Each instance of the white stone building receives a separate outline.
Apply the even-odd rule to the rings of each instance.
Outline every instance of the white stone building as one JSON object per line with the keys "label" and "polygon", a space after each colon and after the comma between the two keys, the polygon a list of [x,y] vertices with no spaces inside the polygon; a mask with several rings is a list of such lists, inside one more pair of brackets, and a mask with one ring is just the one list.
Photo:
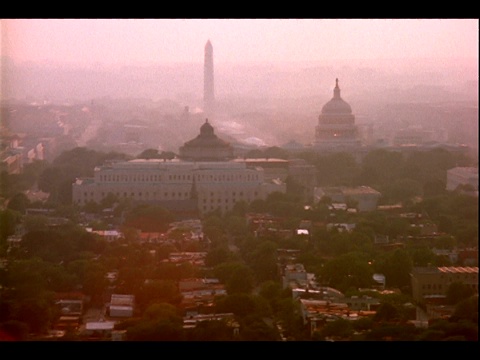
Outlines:
{"label": "white stone building", "polygon": [[338,187],[315,187],[315,201],[318,202],[324,197],[329,197],[333,203],[341,203],[354,202],[357,210],[361,212],[376,210],[378,202],[381,196],[381,193],[374,189],[368,186],[347,187],[342,186]]}
{"label": "white stone building", "polygon": [[478,192],[478,180],[479,182],[478,173],[478,168],[474,167],[456,167],[451,169],[447,170],[447,181],[446,190],[451,191],[455,190],[459,185],[471,185],[474,190]]}
{"label": "white stone building", "polygon": [[[235,202],[244,201],[248,203],[256,199],[264,199],[272,192],[286,192],[286,186],[284,182],[278,181],[266,181],[263,167],[249,167],[246,163],[223,159],[227,150],[224,143],[220,147],[217,136],[212,136],[213,131],[207,122],[201,127],[201,133],[208,133],[211,142],[204,138],[200,142],[195,142],[196,153],[199,157],[194,160],[188,160],[138,159],[129,161],[115,162],[96,167],[93,178],[77,179],[73,185],[73,204],[83,205],[91,201],[99,203],[110,193],[121,199],[130,199],[137,202],[155,203],[170,209],[175,209],[186,205],[195,207],[200,215],[219,209],[223,213],[233,209]],[[217,158],[212,152],[215,147],[220,151]],[[200,154],[206,154],[207,160],[201,157]],[[187,147],[183,146],[183,154]]]}

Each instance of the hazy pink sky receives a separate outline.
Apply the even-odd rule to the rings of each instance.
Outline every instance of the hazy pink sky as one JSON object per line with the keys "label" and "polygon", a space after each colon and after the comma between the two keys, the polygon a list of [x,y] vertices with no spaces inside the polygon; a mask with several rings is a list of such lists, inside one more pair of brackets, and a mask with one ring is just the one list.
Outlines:
{"label": "hazy pink sky", "polygon": [[436,58],[469,57],[478,59],[479,29],[479,19],[1,19],[2,56],[7,55],[18,61],[30,60],[34,61],[55,60],[70,63],[90,64],[94,63],[115,64],[182,62],[203,62],[204,46],[207,40],[212,41],[215,62],[250,62],[316,61],[342,59]]}

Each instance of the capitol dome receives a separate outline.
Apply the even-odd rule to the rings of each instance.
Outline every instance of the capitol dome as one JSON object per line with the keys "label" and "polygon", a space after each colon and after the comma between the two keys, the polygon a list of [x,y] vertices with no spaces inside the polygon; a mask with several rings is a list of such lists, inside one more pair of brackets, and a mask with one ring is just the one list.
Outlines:
{"label": "capitol dome", "polygon": [[338,79],[336,79],[336,85],[334,89],[334,97],[324,105],[318,119],[318,124],[315,130],[315,146],[319,149],[335,149],[351,147],[356,147],[360,145],[359,133],[355,121],[355,117],[349,104],[342,99],[340,95],[340,89],[338,85]]}
{"label": "capitol dome", "polygon": [[338,85],[338,77],[336,80],[336,85],[334,89],[334,95],[332,99],[325,104],[322,108],[322,114],[351,114],[352,112],[351,106],[341,98],[340,93],[340,89]]}

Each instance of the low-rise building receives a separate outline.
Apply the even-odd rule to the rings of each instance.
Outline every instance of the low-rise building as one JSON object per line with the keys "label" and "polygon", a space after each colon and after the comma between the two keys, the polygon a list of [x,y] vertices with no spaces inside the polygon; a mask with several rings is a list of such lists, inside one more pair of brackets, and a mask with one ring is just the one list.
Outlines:
{"label": "low-rise building", "polygon": [[343,186],[339,187],[315,187],[315,202],[319,202],[322,198],[327,197],[334,203],[343,203],[350,207],[354,207],[361,212],[376,210],[378,202],[381,196],[381,193],[374,189],[368,186],[348,187]]}
{"label": "low-rise building", "polygon": [[59,293],[55,295],[56,299],[55,303],[59,311],[60,316],[53,327],[57,330],[76,329],[80,326],[81,322],[81,318],[83,314],[84,310],[85,295],[81,293]]}
{"label": "low-rise building", "polygon": [[428,267],[414,267],[410,273],[413,297],[416,301],[425,302],[441,299],[445,299],[448,288],[453,283],[457,282],[462,283],[472,288],[478,294],[478,267],[436,267],[430,266]]}
{"label": "low-rise building", "polygon": [[283,288],[289,287],[291,282],[294,281],[303,285],[307,285],[308,281],[308,274],[304,267],[302,263],[296,263],[294,264],[287,264],[284,266],[282,280],[283,278]]}
{"label": "low-rise building", "polygon": [[447,170],[447,181],[446,190],[451,191],[456,190],[458,186],[463,185],[470,185],[474,191],[478,194],[479,177],[478,176],[478,167],[457,167]]}
{"label": "low-rise building", "polygon": [[[213,128],[207,123],[201,127],[201,134],[193,146],[182,147],[184,156],[174,160],[158,159],[139,159],[108,163],[94,168],[94,178],[79,178],[72,184],[73,204],[84,205],[89,202],[99,203],[111,193],[121,199],[129,199],[135,202],[158,204],[170,210],[182,218],[196,218],[201,215],[217,210],[224,213],[233,209],[236,202],[243,201],[249,203],[257,199],[265,199],[272,192],[286,192],[286,184],[280,180],[272,181],[265,180],[265,170],[261,167],[250,167],[244,162],[233,161],[224,152],[228,147],[213,135]],[[194,153],[200,156],[192,158]]]}
{"label": "low-rise building", "polygon": [[235,319],[235,315],[232,313],[213,313],[209,314],[204,314],[188,315],[183,318],[183,329],[188,330],[196,328],[197,324],[206,321],[223,321],[228,327],[232,329],[232,338],[239,336],[239,331],[240,327],[239,323]]}
{"label": "low-rise building", "polygon": [[212,278],[194,278],[181,280],[178,282],[179,291],[182,297],[179,307],[186,316],[196,316],[200,314],[206,314],[215,313],[215,301],[217,297],[227,295],[226,289],[224,284],[220,283],[218,279]]}
{"label": "low-rise building", "polygon": [[[119,334],[115,332],[114,328],[116,321],[92,321],[90,322],[86,322],[85,326],[82,330],[80,335],[86,338],[90,341],[99,340],[99,341],[108,340],[118,340],[123,338],[118,336]],[[123,335],[125,332],[123,330]]]}
{"label": "low-rise building", "polygon": [[134,313],[135,303],[135,296],[127,294],[112,294],[109,306],[109,317],[132,317]]}
{"label": "low-rise building", "polygon": [[316,331],[320,330],[326,323],[340,319],[351,320],[357,320],[362,317],[375,315],[376,311],[372,310],[352,310],[345,301],[318,300],[306,299],[298,299],[300,311],[303,320],[303,324],[309,328],[311,336]]}

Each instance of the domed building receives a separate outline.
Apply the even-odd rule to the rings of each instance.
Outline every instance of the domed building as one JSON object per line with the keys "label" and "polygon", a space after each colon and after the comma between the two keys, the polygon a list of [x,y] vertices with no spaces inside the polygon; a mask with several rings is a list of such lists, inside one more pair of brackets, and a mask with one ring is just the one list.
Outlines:
{"label": "domed building", "polygon": [[324,105],[319,116],[315,134],[315,147],[321,149],[334,149],[359,146],[360,142],[357,128],[355,124],[355,117],[352,113],[352,109],[350,105],[341,98],[337,77],[334,91],[333,98]]}
{"label": "domed building", "polygon": [[286,192],[286,183],[278,179],[272,180],[262,167],[249,164],[245,161],[240,162],[233,160],[233,149],[229,143],[217,137],[207,119],[200,129],[200,134],[195,138],[185,143],[180,149],[180,158],[170,159],[138,159],[109,163],[95,167],[93,178],[78,178],[72,185],[72,203],[82,206],[90,202],[100,203],[111,193],[119,199],[128,199],[134,203],[142,203],[157,204],[171,211],[179,218],[194,218],[218,210],[223,214],[233,209],[236,203],[241,201],[248,203],[258,199],[264,200],[273,192]]}
{"label": "domed building", "polygon": [[195,138],[185,143],[180,147],[179,152],[180,152],[179,156],[182,160],[195,161],[224,161],[234,159],[233,148],[229,143],[221,139],[214,133],[214,129],[208,121],[207,118],[205,122],[200,128],[200,134]]}

